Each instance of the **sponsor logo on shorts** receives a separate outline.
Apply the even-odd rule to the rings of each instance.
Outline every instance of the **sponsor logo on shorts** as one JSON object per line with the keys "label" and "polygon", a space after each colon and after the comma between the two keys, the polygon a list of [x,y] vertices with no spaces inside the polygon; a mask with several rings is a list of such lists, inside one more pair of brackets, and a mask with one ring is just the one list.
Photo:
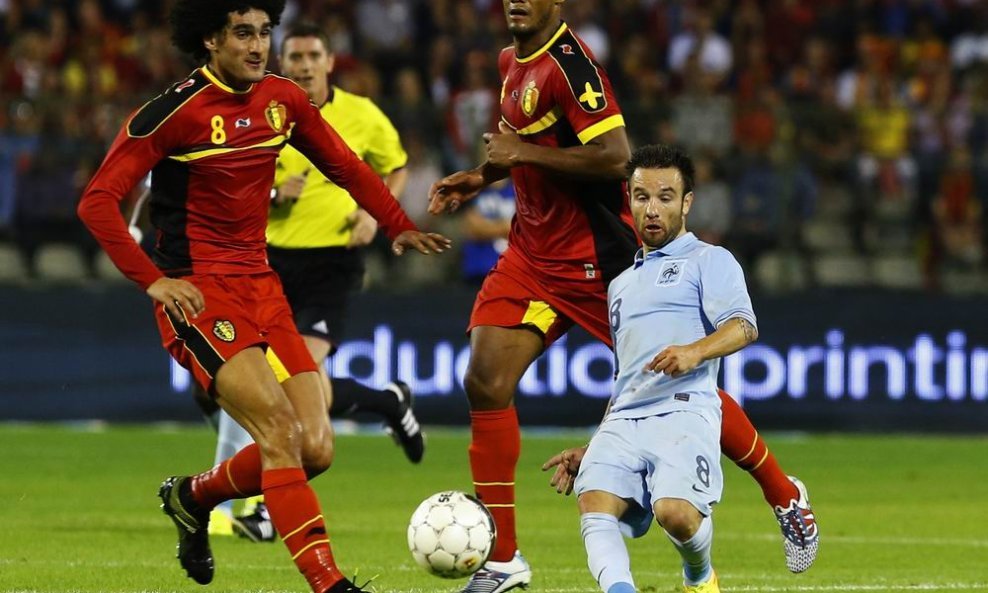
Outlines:
{"label": "sponsor logo on shorts", "polygon": [[216,337],[225,342],[233,342],[236,337],[236,331],[234,325],[229,320],[218,320],[214,323],[213,332]]}

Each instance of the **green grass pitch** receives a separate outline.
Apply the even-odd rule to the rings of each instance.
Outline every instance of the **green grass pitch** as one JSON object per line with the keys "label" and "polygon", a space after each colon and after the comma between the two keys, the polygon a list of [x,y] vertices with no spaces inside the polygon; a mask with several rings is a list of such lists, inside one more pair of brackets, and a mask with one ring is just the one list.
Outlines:
{"label": "green grass pitch", "polygon": [[[791,437],[769,435],[769,443],[784,466],[807,483],[821,527],[820,557],[808,572],[794,577],[785,570],[778,528],[753,481],[725,460],[726,492],[715,513],[714,560],[725,592],[799,592],[988,591],[988,438],[823,436]],[[158,508],[155,492],[162,477],[205,469],[212,460],[214,437],[207,428],[132,426],[83,431],[59,426],[0,426],[0,591],[77,592],[307,592],[281,544],[253,544],[232,538],[213,538],[217,577],[207,589],[185,578],[174,558],[175,530]],[[388,438],[366,434],[338,437],[336,466],[313,482],[325,511],[338,562],[345,571],[373,577],[377,591],[454,593],[463,583],[430,577],[413,563],[405,543],[405,526],[414,507],[427,496],[442,489],[470,489],[466,432],[432,429],[422,466],[410,466]],[[523,454],[517,478],[519,529],[522,549],[535,570],[531,592],[592,593],[597,589],[586,568],[574,498],[562,498],[547,486],[548,476],[538,470],[543,460],[565,446],[583,441],[587,433],[528,433],[523,437]],[[670,593],[679,590],[678,558],[660,531],[654,528],[646,537],[629,543],[639,590]]]}

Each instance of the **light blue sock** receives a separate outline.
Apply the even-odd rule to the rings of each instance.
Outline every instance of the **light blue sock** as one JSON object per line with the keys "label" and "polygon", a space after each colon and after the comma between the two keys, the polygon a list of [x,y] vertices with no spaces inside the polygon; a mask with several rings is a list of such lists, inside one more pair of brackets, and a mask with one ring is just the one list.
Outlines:
{"label": "light blue sock", "polygon": [[[236,454],[240,450],[253,442],[248,432],[244,429],[224,411],[220,410],[219,414],[218,433],[215,461],[217,465]],[[233,500],[227,500],[214,507],[229,516],[233,517]]]}
{"label": "light blue sock", "polygon": [[597,581],[602,591],[606,593],[636,593],[630,569],[630,560],[626,546],[621,534],[617,518],[605,513],[586,513],[581,516],[581,531],[587,553],[588,566],[592,575]]}
{"label": "light blue sock", "polygon": [[686,585],[697,585],[710,579],[712,570],[711,561],[711,553],[713,533],[713,526],[711,517],[704,517],[699,528],[692,538],[682,543],[666,532],[667,537],[671,540],[679,552],[683,560],[684,580]]}

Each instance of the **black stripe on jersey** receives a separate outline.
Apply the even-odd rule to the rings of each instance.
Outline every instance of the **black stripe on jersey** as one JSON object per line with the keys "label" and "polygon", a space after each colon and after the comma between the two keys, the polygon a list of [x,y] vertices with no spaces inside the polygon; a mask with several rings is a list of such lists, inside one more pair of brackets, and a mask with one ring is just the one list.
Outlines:
{"label": "black stripe on jersey", "polygon": [[225,361],[208,340],[196,327],[190,324],[184,319],[175,318],[165,307],[165,312],[176,336],[185,343],[185,347],[192,353],[196,361],[211,378],[216,376],[216,374]]}
{"label": "black stripe on jersey", "polygon": [[157,236],[152,257],[155,264],[170,276],[191,274],[192,264],[189,240],[187,233],[189,164],[168,159],[163,159],[153,169],[149,212],[151,221],[157,232]]}
{"label": "black stripe on jersey", "polygon": [[[592,181],[582,180],[577,184],[570,185],[579,203],[586,215],[593,239],[598,268],[605,286],[631,265],[639,246],[636,232],[620,216],[628,197],[623,183],[617,180],[607,181]],[[579,141],[576,134],[566,120],[561,120],[555,129],[558,146],[565,147],[578,145]]]}
{"label": "black stripe on jersey", "polygon": [[568,28],[547,51],[557,64],[566,78],[574,97],[585,112],[596,113],[604,110],[607,106],[607,99],[597,63],[585,52],[583,47]]}
{"label": "black stripe on jersey", "polygon": [[581,184],[580,201],[586,214],[594,241],[597,261],[605,286],[632,264],[638,245],[636,233],[620,216],[626,196],[623,183],[616,180]]}
{"label": "black stripe on jersey", "polygon": [[196,94],[210,84],[209,80],[197,69],[186,79],[173,85],[163,93],[143,105],[134,115],[127,124],[127,132],[129,136],[139,138],[149,136],[174,113]]}

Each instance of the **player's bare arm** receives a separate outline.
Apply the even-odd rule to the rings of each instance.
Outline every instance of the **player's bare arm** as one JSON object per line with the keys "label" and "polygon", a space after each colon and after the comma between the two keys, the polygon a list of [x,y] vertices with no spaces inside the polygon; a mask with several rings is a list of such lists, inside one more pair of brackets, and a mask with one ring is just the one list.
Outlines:
{"label": "player's bare arm", "polygon": [[392,252],[396,255],[402,255],[409,248],[413,249],[423,254],[441,253],[448,249],[451,245],[451,240],[440,234],[423,232],[415,230],[406,230],[398,235],[392,243]]}
{"label": "player's bare arm", "polygon": [[747,319],[736,317],[725,322],[714,332],[689,345],[666,347],[644,367],[643,372],[660,372],[676,377],[692,370],[702,362],[732,354],[758,339],[758,329]]}
{"label": "player's bare arm", "polygon": [[488,163],[496,167],[507,169],[520,165],[531,165],[541,167],[564,175],[595,179],[624,179],[627,174],[624,168],[630,156],[629,144],[624,127],[615,128],[592,139],[584,145],[562,148],[544,146],[526,142],[502,121],[499,125],[500,133],[490,133],[483,135],[487,148]]}
{"label": "player's bare arm", "polygon": [[476,168],[452,174],[434,183],[430,189],[428,213],[436,215],[446,212],[455,212],[462,204],[476,196],[482,189],[495,182],[506,178],[510,173],[507,168],[499,168],[487,161]]}
{"label": "player's bare arm", "polygon": [[542,470],[547,471],[555,467],[555,471],[550,480],[550,486],[555,488],[558,494],[570,495],[583,458],[587,450],[587,445],[566,449],[552,457],[543,464]]}
{"label": "player's bare arm", "polygon": [[185,319],[185,312],[191,313],[192,318],[196,318],[205,308],[205,300],[203,295],[197,287],[188,281],[173,278],[161,277],[150,285],[145,292],[156,301],[163,304],[167,311],[176,319]]}

